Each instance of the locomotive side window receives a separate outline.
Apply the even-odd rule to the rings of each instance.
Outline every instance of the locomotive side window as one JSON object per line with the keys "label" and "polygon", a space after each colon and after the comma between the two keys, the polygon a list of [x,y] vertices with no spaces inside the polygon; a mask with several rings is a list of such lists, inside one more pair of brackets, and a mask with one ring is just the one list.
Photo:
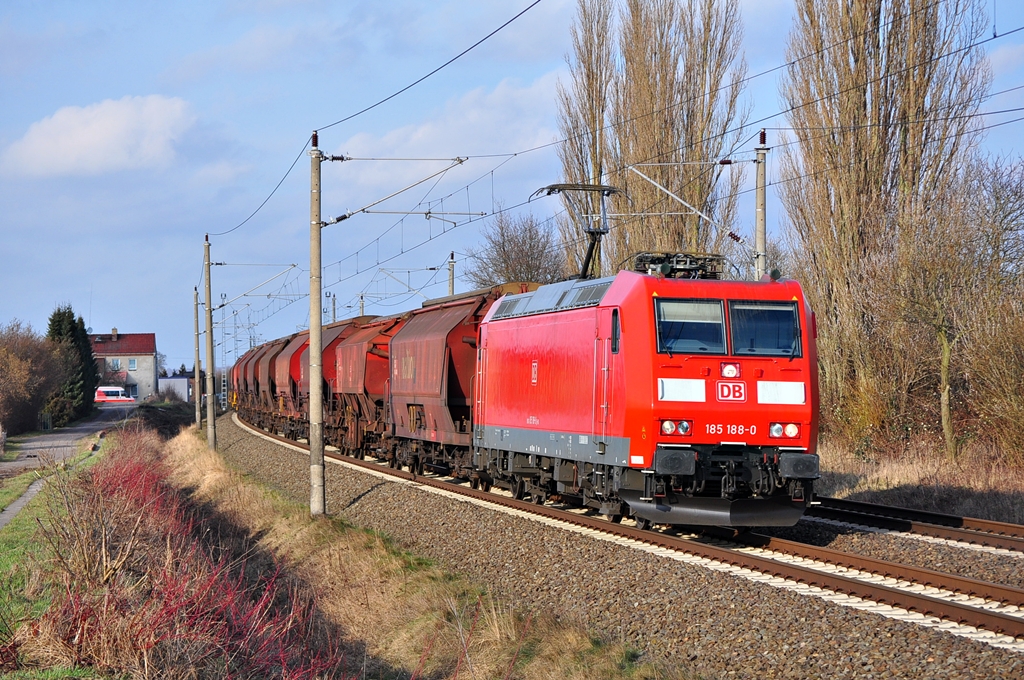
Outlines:
{"label": "locomotive side window", "polygon": [[620,337],[620,329],[619,310],[615,308],[612,312],[611,345],[611,352],[616,355],[619,351]]}
{"label": "locomotive side window", "polygon": [[722,302],[715,300],[678,300],[656,299],[656,313],[658,344],[658,353],[724,354],[725,350],[724,315]]}
{"label": "locomotive side window", "polygon": [[802,353],[798,311],[795,303],[730,301],[730,320],[733,354],[740,355],[754,355],[800,357]]}

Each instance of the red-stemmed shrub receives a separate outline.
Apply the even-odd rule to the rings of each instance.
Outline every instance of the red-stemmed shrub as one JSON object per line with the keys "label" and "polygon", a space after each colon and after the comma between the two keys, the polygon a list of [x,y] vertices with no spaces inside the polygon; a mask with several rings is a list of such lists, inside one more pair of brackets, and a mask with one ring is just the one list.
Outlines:
{"label": "red-stemmed shrub", "polygon": [[277,564],[248,540],[223,542],[223,526],[212,532],[211,522],[166,482],[166,471],[161,461],[161,440],[153,432],[125,429],[102,461],[80,475],[58,472],[53,477],[49,518],[40,526],[52,553],[52,603],[39,620],[21,628],[18,637],[22,659],[41,665],[84,665],[136,677],[285,678],[300,680],[343,676],[344,654],[337,635],[319,616],[314,597],[288,578]]}

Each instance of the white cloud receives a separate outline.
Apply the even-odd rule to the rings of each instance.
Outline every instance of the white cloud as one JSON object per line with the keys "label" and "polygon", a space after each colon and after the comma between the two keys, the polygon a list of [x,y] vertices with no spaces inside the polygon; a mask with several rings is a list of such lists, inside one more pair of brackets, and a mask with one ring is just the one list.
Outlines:
{"label": "white cloud", "polygon": [[196,121],[188,103],[179,98],[150,95],[146,96],[127,96],[119,100],[107,100],[84,107],[72,106],[61,108],[51,116],[32,124],[24,136],[5,149],[0,160],[0,166],[7,175],[49,176],[94,175],[123,170],[165,167],[175,159],[175,144]]}

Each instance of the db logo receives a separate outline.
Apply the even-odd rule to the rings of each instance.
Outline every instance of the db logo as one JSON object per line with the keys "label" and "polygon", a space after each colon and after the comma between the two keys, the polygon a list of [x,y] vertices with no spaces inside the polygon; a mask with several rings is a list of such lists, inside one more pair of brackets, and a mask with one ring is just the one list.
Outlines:
{"label": "db logo", "polygon": [[745,387],[745,383],[741,382],[717,382],[717,397],[719,401],[735,401],[746,402]]}

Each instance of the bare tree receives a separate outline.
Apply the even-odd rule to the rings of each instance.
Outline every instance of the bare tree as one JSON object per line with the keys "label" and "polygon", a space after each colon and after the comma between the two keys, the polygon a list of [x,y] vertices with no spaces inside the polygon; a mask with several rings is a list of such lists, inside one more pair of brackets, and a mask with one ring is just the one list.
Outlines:
{"label": "bare tree", "polygon": [[[616,44],[610,42],[612,0],[580,0],[574,35],[574,56],[569,61],[574,87],[561,91],[561,129],[569,141],[562,152],[563,171],[568,181],[595,181],[600,170],[606,183],[625,189],[628,196],[613,199],[613,211],[620,216],[606,247],[613,263],[626,262],[632,253],[642,250],[723,252],[731,242],[723,240],[736,221],[736,193],[743,177],[738,165],[729,170],[715,162],[735,151],[745,113],[739,109],[740,84],[746,68],[739,49],[742,33],[737,0],[625,0],[620,12]],[[586,225],[566,224],[562,238],[568,243],[586,243],[581,234]],[[664,190],[626,169],[635,166]],[[608,129],[606,136],[596,134],[600,115]],[[704,213],[723,228],[715,228],[696,211]],[[581,35],[597,40],[594,45],[581,40]],[[680,198],[685,205],[668,196],[667,191]]]}
{"label": "bare tree", "polygon": [[478,250],[471,249],[467,252],[472,261],[463,275],[475,287],[480,288],[512,282],[551,283],[563,279],[564,252],[553,229],[540,222],[532,215],[512,216],[505,212],[498,212],[492,222],[483,229],[484,246]]}
{"label": "bare tree", "polygon": [[[940,220],[949,220],[955,212],[949,188],[956,180],[956,171],[971,159],[976,141],[972,116],[991,79],[982,50],[970,46],[984,28],[981,0],[845,0],[797,0],[795,23],[786,52],[790,64],[781,85],[797,144],[782,151],[780,194],[796,244],[799,270],[818,315],[823,394],[829,423],[846,425],[859,438],[881,427],[904,427],[900,405],[906,393],[923,380],[921,351],[942,345],[946,321],[931,317],[932,342],[907,346],[905,325],[893,322],[894,317],[912,325],[921,322],[921,285],[935,292],[949,286],[940,279],[914,281],[911,272],[930,256],[918,247],[937,237]],[[893,303],[893,276],[904,289]]]}

